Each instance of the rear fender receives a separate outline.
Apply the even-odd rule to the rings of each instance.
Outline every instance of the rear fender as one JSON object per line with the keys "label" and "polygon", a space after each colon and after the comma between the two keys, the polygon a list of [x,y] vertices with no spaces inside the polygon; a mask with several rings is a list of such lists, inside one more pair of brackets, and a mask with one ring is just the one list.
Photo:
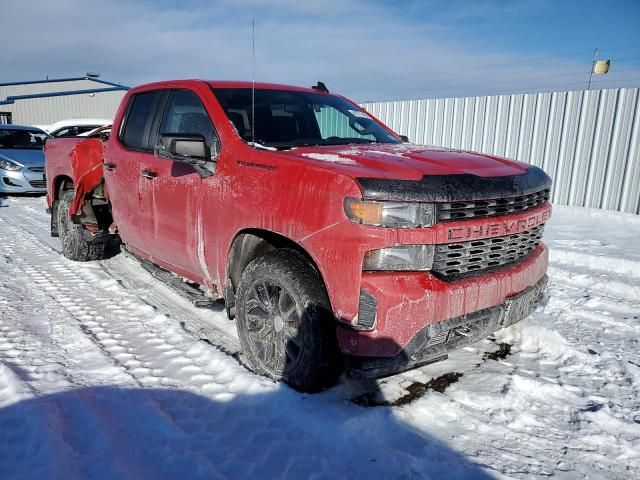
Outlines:
{"label": "rear fender", "polygon": [[94,138],[89,138],[78,143],[71,151],[69,157],[72,175],[74,185],[75,197],[70,209],[71,216],[78,216],[82,215],[86,195],[98,187],[102,183],[103,173],[103,143],[100,139]]}

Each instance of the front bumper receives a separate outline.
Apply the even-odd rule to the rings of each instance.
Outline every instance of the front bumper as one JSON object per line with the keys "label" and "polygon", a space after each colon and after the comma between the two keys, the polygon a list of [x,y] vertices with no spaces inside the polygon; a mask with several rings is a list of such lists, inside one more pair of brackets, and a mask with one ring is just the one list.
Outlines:
{"label": "front bumper", "polygon": [[419,331],[400,353],[392,357],[369,357],[347,356],[346,359],[351,375],[357,378],[378,378],[446,359],[449,352],[480,340],[501,328],[507,327],[527,317],[540,304],[545,292],[548,279],[545,274],[537,283],[518,294],[507,298],[499,305],[429,325]]}
{"label": "front bumper", "polygon": [[518,294],[535,285],[545,276],[548,264],[548,249],[542,243],[519,262],[494,271],[453,281],[445,281],[428,272],[368,272],[363,275],[360,288],[377,301],[375,324],[372,330],[360,331],[340,325],[336,331],[341,351],[347,355],[367,357],[395,357],[427,326],[500,305],[509,297]]}
{"label": "front bumper", "polygon": [[25,167],[21,170],[13,171],[4,170],[0,169],[0,192],[5,193],[44,193],[47,191],[44,171],[32,171]]}

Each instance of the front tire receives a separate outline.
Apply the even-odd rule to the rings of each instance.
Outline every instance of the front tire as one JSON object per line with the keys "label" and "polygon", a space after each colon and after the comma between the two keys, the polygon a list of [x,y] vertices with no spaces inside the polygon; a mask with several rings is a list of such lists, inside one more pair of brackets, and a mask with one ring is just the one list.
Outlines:
{"label": "front tire", "polygon": [[57,216],[57,230],[62,246],[62,252],[64,256],[72,260],[79,261],[89,261],[105,259],[105,252],[106,242],[102,239],[85,240],[83,226],[72,222],[70,214],[70,207],[75,196],[74,191],[67,191],[62,194],[56,210]]}
{"label": "front tire", "polygon": [[241,344],[248,364],[255,372],[275,380],[282,380],[298,390],[314,392],[327,388],[334,384],[341,371],[342,359],[337,344],[334,321],[325,289],[320,276],[304,256],[292,249],[278,249],[254,259],[243,272],[238,287],[236,324]]}

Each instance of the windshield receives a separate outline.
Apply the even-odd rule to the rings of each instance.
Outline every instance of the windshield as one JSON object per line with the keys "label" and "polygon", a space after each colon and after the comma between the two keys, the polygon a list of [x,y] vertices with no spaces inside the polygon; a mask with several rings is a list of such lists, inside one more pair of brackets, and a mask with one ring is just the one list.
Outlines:
{"label": "windshield", "polygon": [[[214,87],[214,93],[241,137],[246,141],[281,149],[312,145],[343,145],[359,143],[400,143],[399,139],[382,127],[354,104],[338,96],[317,93],[283,90],[255,90],[255,103],[252,109],[252,90],[248,88],[227,89]],[[255,112],[255,121],[252,120],[252,110]],[[255,125],[255,136],[251,131]]]}
{"label": "windshield", "polygon": [[43,148],[44,140],[48,137],[44,132],[37,130],[11,129],[0,129],[0,148],[9,149],[33,149],[40,150]]}

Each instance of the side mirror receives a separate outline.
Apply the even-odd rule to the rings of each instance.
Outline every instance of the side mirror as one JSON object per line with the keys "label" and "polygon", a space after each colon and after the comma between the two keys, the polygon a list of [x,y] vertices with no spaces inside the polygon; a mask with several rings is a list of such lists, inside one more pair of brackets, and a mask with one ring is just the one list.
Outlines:
{"label": "side mirror", "polygon": [[349,126],[354,130],[360,135],[365,136],[371,134],[369,130],[371,125],[373,124],[373,120],[367,117],[366,118],[358,117],[349,117]]}
{"label": "side mirror", "polygon": [[399,137],[402,141],[403,142],[408,143],[409,141],[409,137],[406,135],[399,135]]}
{"label": "side mirror", "polygon": [[154,150],[154,154],[159,157],[196,165],[202,165],[206,162],[211,160],[211,153],[207,145],[203,136],[198,134],[182,134],[178,135],[170,134],[160,134],[158,142]]}

